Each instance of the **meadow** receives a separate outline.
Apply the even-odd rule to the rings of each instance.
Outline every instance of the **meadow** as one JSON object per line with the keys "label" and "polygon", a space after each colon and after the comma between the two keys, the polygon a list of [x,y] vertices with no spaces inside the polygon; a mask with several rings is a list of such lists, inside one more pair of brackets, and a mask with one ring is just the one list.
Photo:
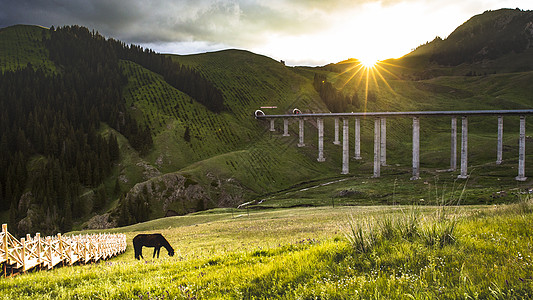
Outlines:
{"label": "meadow", "polygon": [[[114,259],[89,265],[58,268],[50,271],[33,272],[0,280],[0,299],[290,299],[487,299],[521,299],[533,296],[532,236],[530,229],[533,224],[533,202],[527,196],[515,204],[465,206],[422,206],[418,205],[350,206],[257,210],[220,209],[184,216],[160,219],[112,230],[127,233],[129,245],[126,253]],[[138,232],[162,232],[174,247],[176,255],[170,258],[163,248],[160,259],[151,259],[151,248],[144,248],[144,260],[134,260],[131,240]]]}

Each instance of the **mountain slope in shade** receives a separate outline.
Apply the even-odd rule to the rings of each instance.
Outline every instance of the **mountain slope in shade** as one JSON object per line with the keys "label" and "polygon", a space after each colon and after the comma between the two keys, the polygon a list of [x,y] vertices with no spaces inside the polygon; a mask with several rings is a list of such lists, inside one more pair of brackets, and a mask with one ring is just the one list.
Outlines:
{"label": "mountain slope in shade", "polygon": [[524,11],[517,9],[502,9],[494,11],[487,11],[482,14],[473,17],[460,26],[445,39],[438,37],[432,41],[420,46],[412,52],[399,59],[392,59],[387,61],[404,69],[397,71],[407,79],[425,79],[439,76],[456,75],[472,76],[499,73],[519,72],[533,70],[533,11]]}

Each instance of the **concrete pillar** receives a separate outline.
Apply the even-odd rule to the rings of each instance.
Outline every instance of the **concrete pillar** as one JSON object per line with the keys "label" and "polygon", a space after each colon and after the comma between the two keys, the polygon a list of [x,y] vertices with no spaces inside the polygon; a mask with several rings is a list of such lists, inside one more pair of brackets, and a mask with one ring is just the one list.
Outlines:
{"label": "concrete pillar", "polygon": [[503,155],[503,116],[499,115],[501,116],[498,116],[498,132],[497,151],[497,159],[496,164],[498,164],[498,165],[502,163]]}
{"label": "concrete pillar", "polygon": [[419,118],[417,117],[413,117],[413,127],[412,148],[412,175],[411,180],[415,180],[420,179],[420,175],[419,162],[420,162],[419,155],[419,131],[420,127],[419,122]]}
{"label": "concrete pillar", "polygon": [[347,118],[343,118],[343,146],[342,167],[342,174],[348,174],[349,172],[349,122]]}
{"label": "concrete pillar", "polygon": [[518,175],[515,179],[519,181],[524,181],[528,178],[526,177],[525,176],[525,144],[526,140],[525,131],[525,116],[520,116],[520,125],[519,146],[519,160],[518,171]]}
{"label": "concrete pillar", "polygon": [[354,158],[358,160],[362,159],[361,155],[360,154],[360,146],[361,142],[360,133],[360,118],[356,117],[355,120],[355,154]]}
{"label": "concrete pillar", "polygon": [[298,147],[303,147],[305,146],[304,139],[304,120],[305,119],[301,118],[299,120],[299,140]]}
{"label": "concrete pillar", "polygon": [[386,118],[382,117],[381,120],[381,124],[380,143],[380,156],[381,166],[385,166],[387,165],[386,162]]}
{"label": "concrete pillar", "polygon": [[325,161],[323,149],[324,142],[323,144],[324,130],[324,123],[322,118],[318,118],[317,120],[318,132],[318,156],[317,161],[319,162],[323,162]]}
{"label": "concrete pillar", "polygon": [[468,178],[467,170],[467,166],[468,160],[467,161],[468,151],[468,121],[467,116],[463,116],[462,119],[462,126],[461,147],[461,172],[459,176],[457,177],[460,179],[464,179]]}
{"label": "concrete pillar", "polygon": [[380,118],[378,117],[376,118],[375,118],[374,139],[374,171],[373,178],[377,178],[380,177],[380,169],[381,163],[380,146],[381,142],[380,138],[381,126]]}
{"label": "concrete pillar", "polygon": [[332,142],[336,145],[340,145],[339,136],[339,118],[335,118],[335,127],[334,138],[334,142]]}
{"label": "concrete pillar", "polygon": [[288,132],[288,125],[289,121],[286,117],[284,120],[284,131],[283,136],[290,136]]}
{"label": "concrete pillar", "polygon": [[274,123],[274,119],[270,119],[270,131],[273,132],[275,131]]}
{"label": "concrete pillar", "polygon": [[453,116],[451,120],[451,152],[450,169],[451,171],[455,171],[457,167],[457,117]]}

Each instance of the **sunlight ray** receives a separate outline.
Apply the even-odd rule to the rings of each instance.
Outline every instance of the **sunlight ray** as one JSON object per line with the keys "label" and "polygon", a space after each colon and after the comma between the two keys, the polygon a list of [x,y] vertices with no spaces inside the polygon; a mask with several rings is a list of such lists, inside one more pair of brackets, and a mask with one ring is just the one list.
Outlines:
{"label": "sunlight ray", "polygon": [[378,68],[383,71],[391,75],[396,79],[400,80],[401,78],[392,72],[388,70],[382,66],[378,64],[377,66],[376,64],[376,68]]}
{"label": "sunlight ray", "polygon": [[[356,67],[360,67],[356,70],[358,71],[353,72],[353,74],[346,80],[342,86],[343,89],[355,76],[361,72],[364,68],[362,65],[355,65],[351,70],[355,69]],[[343,74],[341,72],[341,74],[339,76]],[[346,72],[343,73],[347,73],[347,70]]]}
{"label": "sunlight ray", "polygon": [[392,88],[385,78],[383,76],[380,71],[376,69],[376,72],[379,77],[383,82],[390,90],[392,93],[396,95],[397,94]]}

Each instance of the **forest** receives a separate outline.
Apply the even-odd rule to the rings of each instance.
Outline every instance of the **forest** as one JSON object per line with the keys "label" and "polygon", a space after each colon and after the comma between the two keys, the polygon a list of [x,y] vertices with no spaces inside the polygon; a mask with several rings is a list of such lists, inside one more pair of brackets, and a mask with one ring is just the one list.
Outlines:
{"label": "forest", "polygon": [[328,81],[326,76],[315,73],[313,81],[313,86],[320,96],[322,100],[326,105],[331,112],[336,113],[347,112],[348,105],[352,105],[354,109],[358,110],[361,107],[357,93],[355,93],[351,96],[346,96],[340,91],[335,88],[332,83]]}
{"label": "forest", "polygon": [[[21,70],[0,72],[0,211],[9,210],[9,227],[11,232],[22,233],[39,231],[44,234],[50,234],[71,229],[73,220],[103,209],[111,196],[118,197],[120,192],[117,181],[113,196],[104,191],[103,180],[110,174],[113,163],[118,161],[120,153],[116,135],[102,136],[100,124],[105,123],[126,137],[133,147],[143,155],[150,150],[153,144],[151,130],[144,124],[139,124],[126,107],[122,90],[127,81],[120,67],[119,60],[130,60],[162,75],[168,83],[188,94],[214,112],[221,112],[224,108],[222,93],[195,70],[179,65],[170,59],[151,50],[105,38],[98,33],[81,26],[66,26],[57,29],[53,27],[43,33],[43,41],[58,72],[37,68],[29,64]],[[79,194],[88,190],[93,193],[92,201],[87,201]]]}

